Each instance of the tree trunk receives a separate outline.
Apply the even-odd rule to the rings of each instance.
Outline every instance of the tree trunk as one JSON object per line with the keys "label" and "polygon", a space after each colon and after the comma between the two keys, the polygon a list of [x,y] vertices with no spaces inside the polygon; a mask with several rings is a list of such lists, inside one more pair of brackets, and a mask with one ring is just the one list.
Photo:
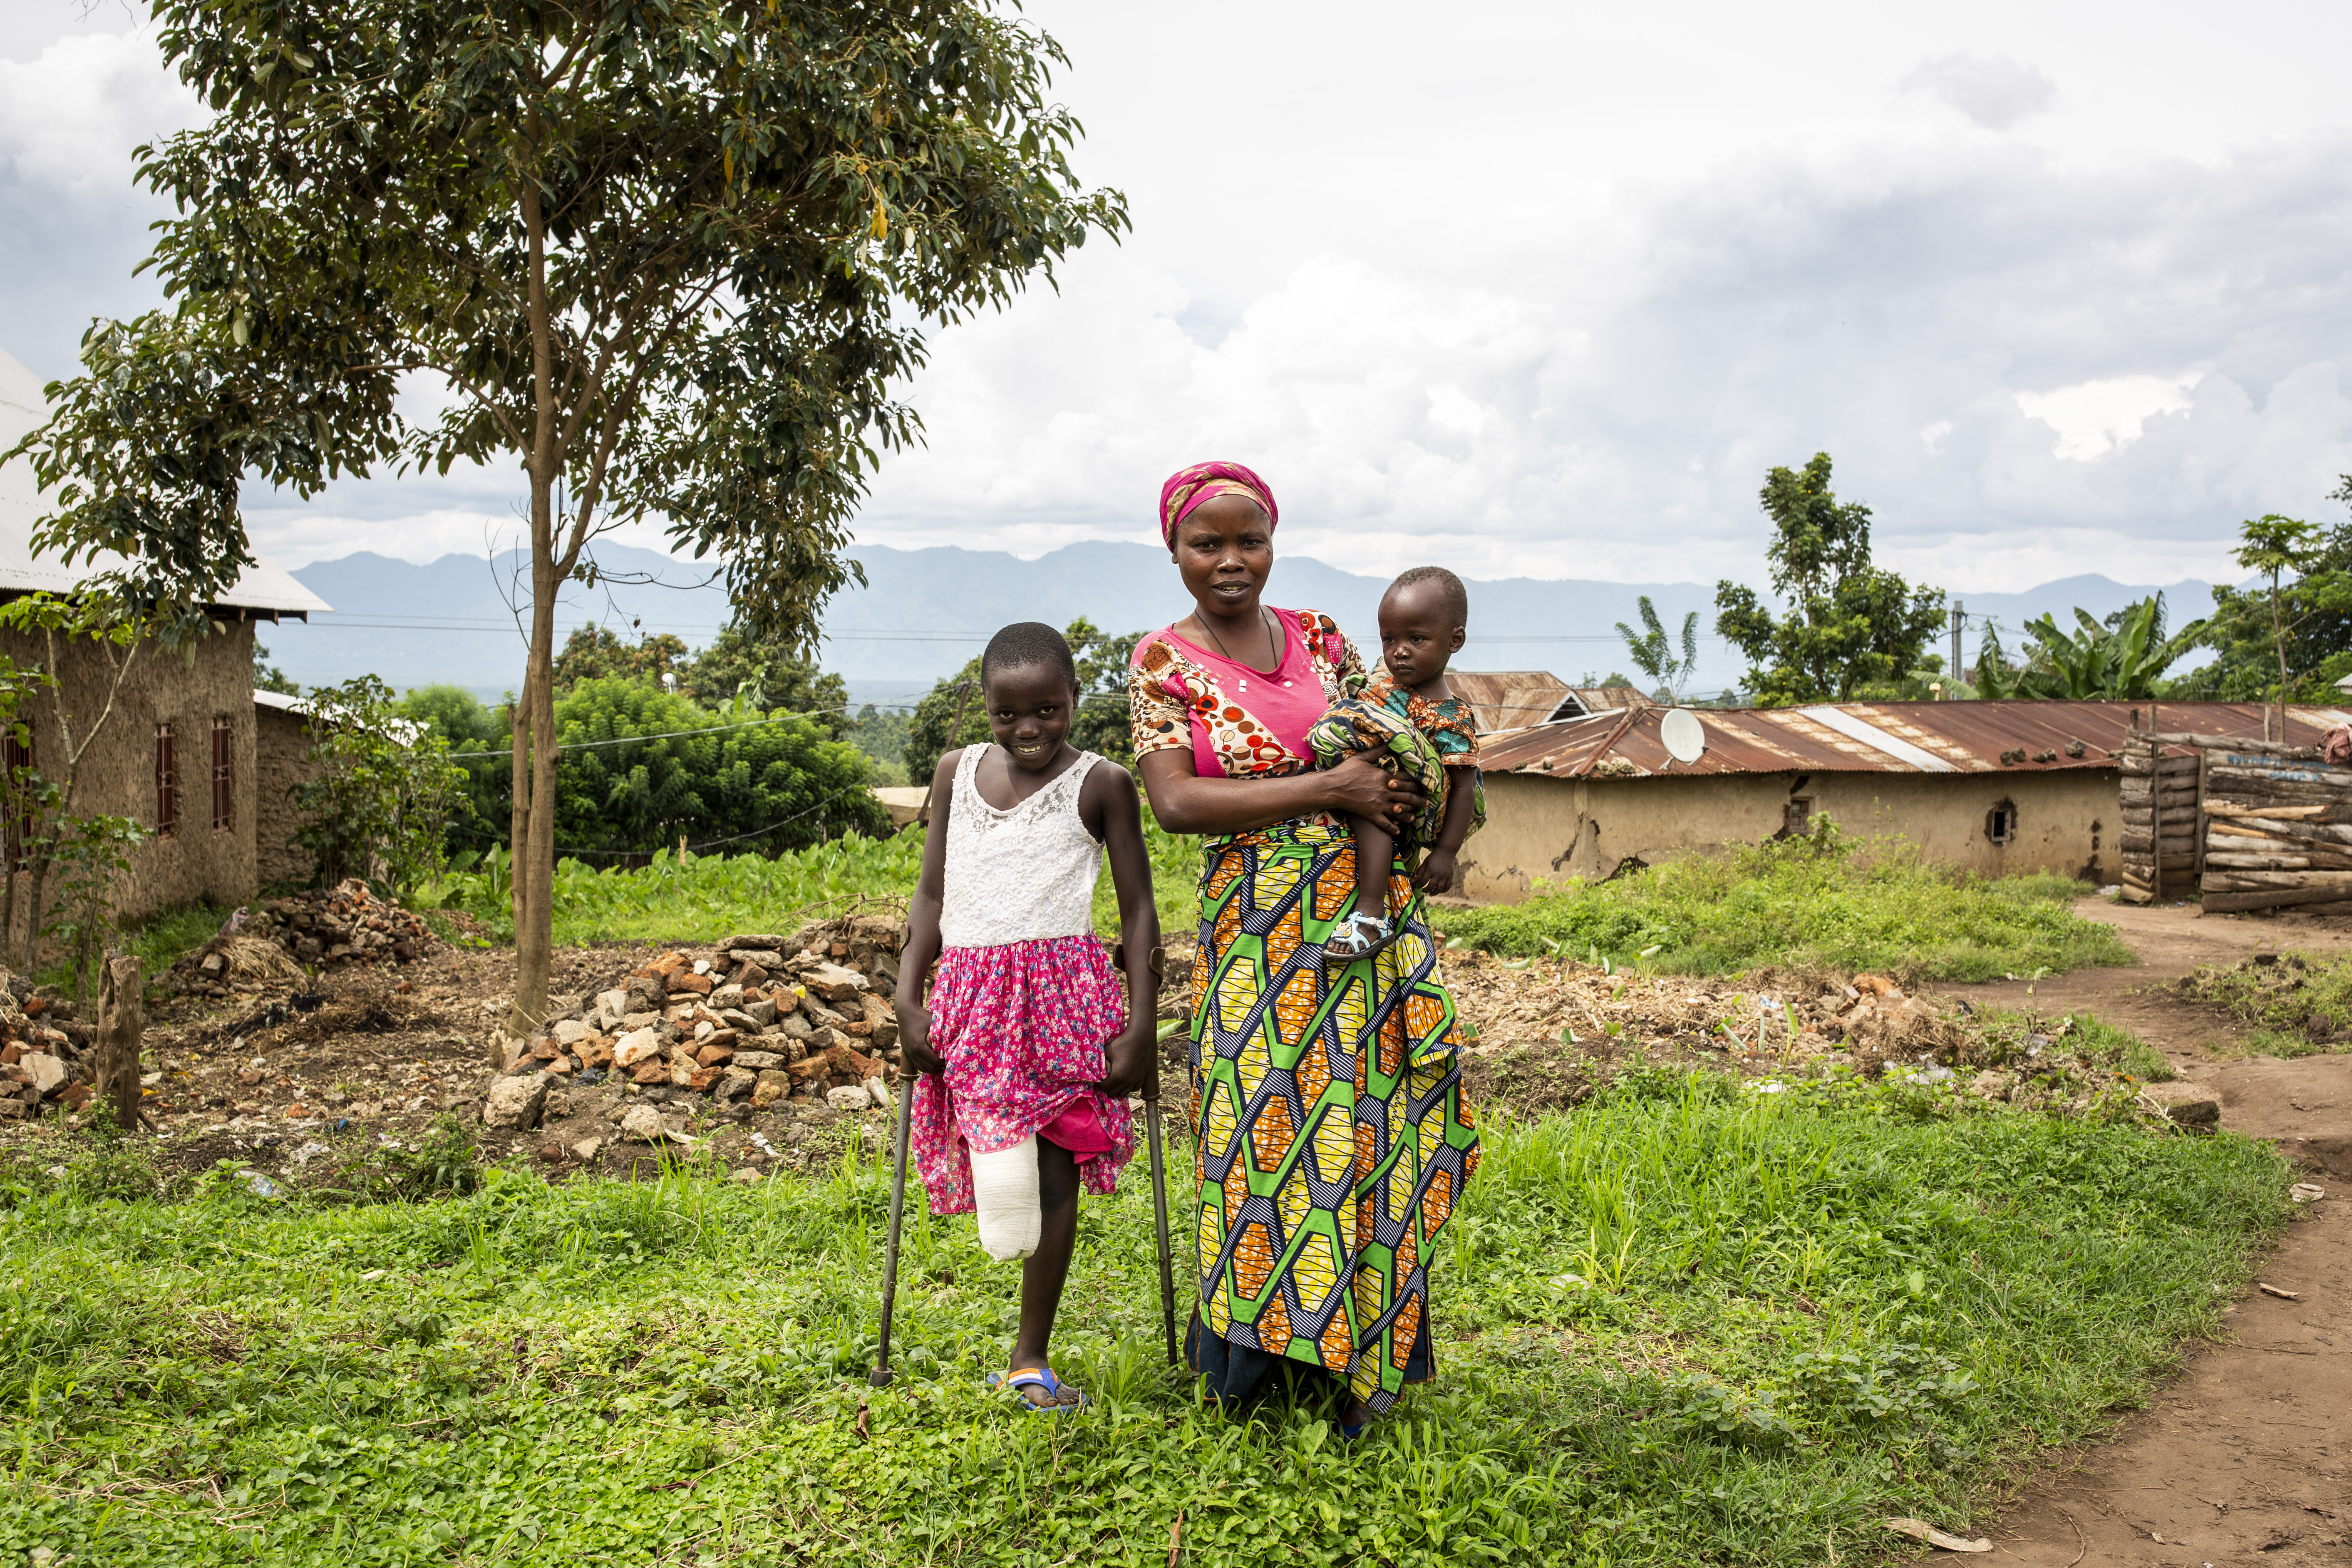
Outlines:
{"label": "tree trunk", "polygon": [[536,180],[522,181],[522,215],[529,239],[528,309],[532,337],[535,422],[530,456],[532,611],[526,682],[527,728],[518,727],[514,789],[516,803],[512,860],[516,916],[517,977],[507,1032],[519,1037],[532,1034],[545,1022],[551,952],[553,817],[552,623],[556,592],[552,489],[562,462],[557,447],[557,412],[545,271],[545,223]]}
{"label": "tree trunk", "polygon": [[143,1019],[142,961],[136,956],[109,956],[103,963],[100,984],[98,1058],[94,1086],[97,1100],[110,1108],[115,1125],[125,1133],[135,1130],[145,1119],[141,1104],[140,1065]]}

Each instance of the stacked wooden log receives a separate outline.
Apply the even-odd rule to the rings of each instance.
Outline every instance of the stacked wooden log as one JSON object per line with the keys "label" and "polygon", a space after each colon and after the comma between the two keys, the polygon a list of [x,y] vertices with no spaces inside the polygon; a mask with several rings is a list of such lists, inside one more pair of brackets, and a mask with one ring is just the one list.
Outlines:
{"label": "stacked wooden log", "polygon": [[2205,840],[2200,883],[2204,909],[2217,911],[2295,907],[2320,913],[2352,913],[2352,768],[2326,766],[2314,750],[2231,741],[2216,744],[2205,753]]}
{"label": "stacked wooden log", "polygon": [[2137,903],[2163,897],[2186,897],[2198,888],[2199,756],[2194,752],[2179,754],[2150,754],[2159,748],[2134,743],[2119,757],[2122,830],[2121,844],[2123,898]]}

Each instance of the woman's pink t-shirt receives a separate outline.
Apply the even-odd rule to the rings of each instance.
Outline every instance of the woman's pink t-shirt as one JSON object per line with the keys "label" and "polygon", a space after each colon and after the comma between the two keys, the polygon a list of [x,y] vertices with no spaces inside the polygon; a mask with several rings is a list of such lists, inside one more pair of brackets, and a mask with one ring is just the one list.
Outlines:
{"label": "woman's pink t-shirt", "polygon": [[[1271,675],[1201,647],[1176,633],[1171,623],[1138,645],[1138,653],[1154,638],[1164,638],[1214,675],[1220,689],[1287,751],[1303,760],[1308,757],[1307,735],[1315,723],[1331,705],[1302,638],[1297,613],[1267,606],[1285,634],[1285,647],[1280,664]],[[1196,713],[1191,725],[1196,777],[1227,776],[1206,727]]]}

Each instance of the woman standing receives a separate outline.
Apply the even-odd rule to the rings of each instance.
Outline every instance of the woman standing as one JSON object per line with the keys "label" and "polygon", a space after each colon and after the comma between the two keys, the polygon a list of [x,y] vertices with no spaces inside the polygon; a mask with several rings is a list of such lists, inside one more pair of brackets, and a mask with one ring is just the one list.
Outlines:
{"label": "woman standing", "polygon": [[[1193,1227],[1198,1292],[1187,1357],[1220,1401],[1250,1397],[1283,1359],[1321,1368],[1348,1384],[1341,1426],[1352,1437],[1409,1384],[1433,1376],[1427,1257],[1479,1158],[1475,1123],[1460,1092],[1454,1003],[1437,978],[1435,946],[1416,908],[1398,942],[1372,958],[1325,970],[1322,942],[1354,909],[1356,877],[1348,814],[1401,818],[1422,805],[1420,793],[1361,754],[1328,772],[1313,772],[1307,732],[1362,665],[1328,616],[1262,605],[1278,510],[1266,485],[1241,465],[1213,461],[1182,469],[1162,487],[1160,526],[1195,610],[1139,645],[1130,679],[1131,725],[1139,769],[1158,821],[1171,832],[1203,835],[1199,952],[1193,969],[1190,1059],[1196,1154]],[[1391,866],[1391,906],[1407,909],[1411,891]]]}

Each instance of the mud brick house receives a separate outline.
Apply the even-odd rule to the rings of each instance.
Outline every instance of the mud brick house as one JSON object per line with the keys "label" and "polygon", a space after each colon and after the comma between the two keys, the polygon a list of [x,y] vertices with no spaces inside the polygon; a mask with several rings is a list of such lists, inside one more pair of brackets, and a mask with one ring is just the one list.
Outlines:
{"label": "mud brick house", "polygon": [[[1806,831],[1824,813],[1853,837],[1904,837],[1932,858],[1992,876],[2045,870],[2114,884],[2123,873],[2122,758],[2134,731],[2158,719],[2165,731],[2242,738],[2264,734],[2263,709],[2253,704],[1990,700],[1824,704],[1780,710],[1696,710],[1706,747],[1692,763],[1673,758],[1660,735],[1666,709],[1650,705],[1564,719],[1482,737],[1488,824],[1464,847],[1462,892],[1476,901],[1517,901],[1545,881],[1606,879],[1621,868]],[[2352,710],[2291,708],[2287,742],[2311,746]]]}
{"label": "mud brick house", "polygon": [[[278,864],[273,834],[292,779],[259,765],[253,652],[257,622],[310,616],[329,607],[288,574],[264,563],[249,570],[210,612],[222,631],[175,650],[150,642],[139,645],[80,767],[77,811],[130,816],[155,836],[140,848],[121,910],[129,918],[204,898],[229,903],[247,900]],[[0,467],[0,603],[37,591],[69,595],[93,564],[68,569],[33,554],[28,542],[42,507],[28,465],[20,459]],[[112,670],[100,649],[60,639],[59,678],[76,742],[107,706]],[[0,352],[0,450],[5,450],[45,416],[39,384],[25,367]],[[47,693],[42,690],[27,701],[33,765],[47,766],[64,744]],[[0,632],[0,649],[22,666],[47,665],[49,656],[43,638]],[[16,871],[16,835],[10,834],[9,871]],[[9,742],[10,761],[26,760]]]}

